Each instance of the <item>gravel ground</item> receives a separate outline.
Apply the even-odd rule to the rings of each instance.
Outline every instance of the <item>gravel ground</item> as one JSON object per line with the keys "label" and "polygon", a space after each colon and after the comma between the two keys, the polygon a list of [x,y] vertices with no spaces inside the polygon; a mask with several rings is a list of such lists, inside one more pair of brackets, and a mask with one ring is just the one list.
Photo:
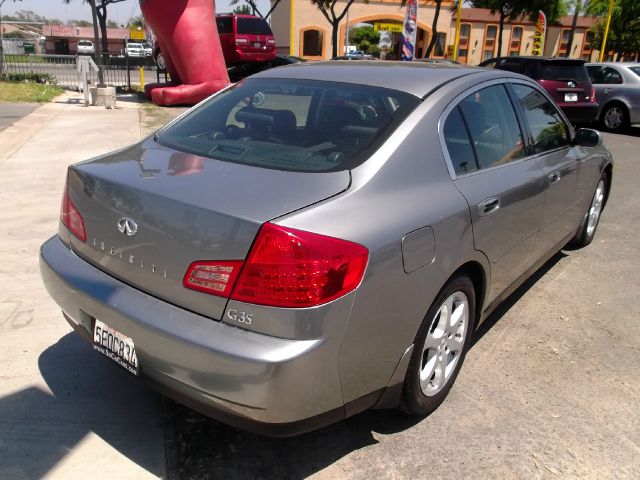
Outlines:
{"label": "gravel ground", "polygon": [[640,203],[636,193],[640,180],[640,127],[625,135],[605,134],[605,141],[615,156],[614,188],[593,244],[583,250],[559,252],[503,304],[478,331],[457,382],[444,404],[428,418],[414,419],[395,411],[369,411],[335,425],[292,439],[272,439],[260,437],[228,427],[167,400],[166,405],[170,477],[188,479],[275,478],[363,479],[368,478],[640,478],[640,307],[636,299],[640,296],[639,255],[637,233],[640,229]]}

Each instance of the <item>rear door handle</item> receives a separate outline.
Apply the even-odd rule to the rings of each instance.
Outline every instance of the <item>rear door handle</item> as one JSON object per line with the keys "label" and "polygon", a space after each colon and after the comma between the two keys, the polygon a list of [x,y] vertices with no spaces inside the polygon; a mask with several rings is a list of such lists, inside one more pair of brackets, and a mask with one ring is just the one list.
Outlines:
{"label": "rear door handle", "polygon": [[604,94],[608,94],[610,93],[610,89],[609,88],[605,88],[603,91]]}
{"label": "rear door handle", "polygon": [[478,206],[479,215],[482,216],[487,215],[499,209],[500,205],[500,199],[497,197],[492,197],[487,199],[486,199],[479,203]]}
{"label": "rear door handle", "polygon": [[549,185],[551,185],[556,183],[559,181],[560,181],[561,176],[559,171],[554,171],[548,175],[548,181]]}

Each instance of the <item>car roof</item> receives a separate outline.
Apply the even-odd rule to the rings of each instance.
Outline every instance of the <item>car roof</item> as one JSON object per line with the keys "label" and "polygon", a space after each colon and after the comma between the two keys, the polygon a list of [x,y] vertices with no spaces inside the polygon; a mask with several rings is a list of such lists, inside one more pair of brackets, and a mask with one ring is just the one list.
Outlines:
{"label": "car roof", "polygon": [[[389,88],[406,92],[421,98],[441,85],[457,78],[473,74],[486,74],[494,71],[486,69],[453,64],[433,64],[421,62],[382,61],[368,60],[359,62],[345,61],[334,61],[299,63],[257,73],[251,78],[297,79],[330,81],[366,85],[376,87]],[[495,71],[494,77],[504,77],[504,71]]]}
{"label": "car roof", "polygon": [[634,62],[590,62],[586,64],[588,65],[607,66],[613,66],[632,67],[640,67],[640,63]]}
{"label": "car roof", "polygon": [[573,63],[577,63],[584,64],[585,60],[581,59],[561,57],[555,57],[533,56],[503,56],[499,57],[495,57],[488,60],[481,62],[483,63],[492,61],[508,59],[511,60],[518,60],[520,59],[529,61],[550,62]]}

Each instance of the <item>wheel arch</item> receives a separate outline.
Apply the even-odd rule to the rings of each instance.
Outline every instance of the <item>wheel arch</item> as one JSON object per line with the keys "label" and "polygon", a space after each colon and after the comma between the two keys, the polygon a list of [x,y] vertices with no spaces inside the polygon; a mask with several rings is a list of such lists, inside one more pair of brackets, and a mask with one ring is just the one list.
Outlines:
{"label": "wheel arch", "polygon": [[453,278],[458,275],[465,275],[469,277],[474,287],[475,299],[474,324],[473,329],[474,331],[478,326],[481,315],[486,298],[488,281],[488,275],[482,264],[477,261],[473,260],[465,263],[458,268],[449,278],[444,285],[445,285]]}
{"label": "wheel arch", "polygon": [[628,104],[624,100],[620,98],[612,98],[607,100],[605,104],[601,108],[599,114],[598,120],[603,122],[603,116],[608,107],[612,105],[620,105],[624,110],[626,114],[627,118],[630,118],[630,108]]}
{"label": "wheel arch", "polygon": [[604,202],[603,208],[606,205],[611,191],[613,179],[613,167],[612,163],[608,163],[605,167],[603,171],[607,176],[607,182]]}

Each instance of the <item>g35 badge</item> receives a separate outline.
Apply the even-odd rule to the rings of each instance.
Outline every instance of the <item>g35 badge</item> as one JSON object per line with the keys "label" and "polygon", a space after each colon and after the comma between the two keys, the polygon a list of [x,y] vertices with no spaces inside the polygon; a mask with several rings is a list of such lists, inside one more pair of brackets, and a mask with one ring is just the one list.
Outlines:
{"label": "g35 badge", "polygon": [[227,313],[227,317],[232,320],[235,321],[246,324],[247,325],[251,325],[253,320],[253,316],[254,314],[236,310],[237,309],[229,309]]}

